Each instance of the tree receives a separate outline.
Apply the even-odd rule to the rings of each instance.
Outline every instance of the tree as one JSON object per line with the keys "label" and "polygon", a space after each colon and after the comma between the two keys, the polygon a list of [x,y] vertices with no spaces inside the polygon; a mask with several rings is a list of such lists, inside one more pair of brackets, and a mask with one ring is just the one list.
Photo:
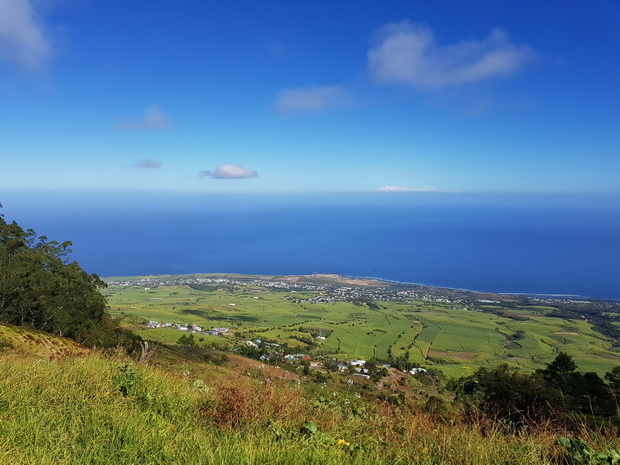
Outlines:
{"label": "tree", "polygon": [[198,343],[196,343],[193,335],[191,334],[188,336],[184,334],[178,339],[177,344],[182,345],[196,347]]}
{"label": "tree", "polygon": [[598,374],[591,372],[582,373],[568,354],[560,352],[556,358],[543,369],[532,373],[522,372],[505,364],[494,368],[480,368],[474,375],[451,384],[459,397],[467,398],[475,403],[482,411],[498,418],[510,420],[515,425],[527,424],[527,420],[537,420],[545,418],[568,418],[575,413],[598,416],[610,417],[617,413],[617,398],[614,398],[614,383],[620,381],[620,367],[607,374],[608,385]]}
{"label": "tree", "polygon": [[564,352],[560,352],[553,361],[547,365],[545,369],[541,370],[541,373],[547,382],[562,390],[569,388],[572,374],[576,371],[577,367],[571,356]]}
{"label": "tree", "polygon": [[88,274],[75,262],[68,261],[71,243],[50,241],[44,236],[38,236],[32,229],[24,230],[16,222],[8,223],[0,214],[0,322],[24,326],[71,338],[89,345],[107,346],[125,342],[136,343],[139,338],[133,337],[120,329],[117,323],[106,314],[107,303],[100,290],[107,285],[95,274]]}
{"label": "tree", "polygon": [[477,391],[481,393],[479,405],[481,410],[496,417],[509,420],[516,425],[522,425],[528,419],[537,419],[549,417],[557,404],[556,396],[553,390],[549,390],[544,380],[540,375],[524,373],[505,364],[492,368],[480,368],[464,385],[464,392],[472,394]]}
{"label": "tree", "polygon": [[620,418],[620,365],[618,365],[609,372],[605,374],[605,378],[608,383],[608,388],[613,398],[614,403],[616,408],[616,413]]}
{"label": "tree", "polygon": [[605,378],[608,382],[610,387],[616,394],[616,395],[620,397],[620,364],[619,366],[614,367],[611,371],[605,374]]}

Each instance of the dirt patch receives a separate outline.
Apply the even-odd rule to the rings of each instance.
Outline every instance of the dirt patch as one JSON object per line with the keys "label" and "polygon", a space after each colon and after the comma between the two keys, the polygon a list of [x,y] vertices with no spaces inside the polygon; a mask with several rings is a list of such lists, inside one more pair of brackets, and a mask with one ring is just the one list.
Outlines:
{"label": "dirt patch", "polygon": [[522,348],[522,346],[518,343],[514,341],[506,341],[503,346],[508,349],[511,350],[523,349]]}
{"label": "dirt patch", "polygon": [[429,352],[429,356],[443,357],[463,361],[471,361],[475,359],[479,356],[479,353],[473,352],[467,352],[447,351],[443,351],[431,349]]}
{"label": "dirt patch", "polygon": [[405,381],[409,375],[405,373],[399,371],[391,367],[387,376],[383,377],[380,381],[377,388],[381,391],[389,390],[392,391],[400,391],[404,392],[413,390],[410,386],[405,385]]}
{"label": "dirt patch", "polygon": [[577,332],[564,332],[560,331],[562,332],[555,332],[554,334],[562,335],[566,335],[577,336],[581,337],[581,334]]}

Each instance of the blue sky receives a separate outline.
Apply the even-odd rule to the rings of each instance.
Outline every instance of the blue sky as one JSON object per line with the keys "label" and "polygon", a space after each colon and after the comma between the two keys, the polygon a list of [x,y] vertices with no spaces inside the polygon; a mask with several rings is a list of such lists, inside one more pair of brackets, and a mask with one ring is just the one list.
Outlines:
{"label": "blue sky", "polygon": [[126,192],[131,191],[193,192],[351,192],[385,190],[467,192],[619,192],[620,186],[620,5],[616,0],[424,1],[240,1],[0,0],[0,192],[50,191]]}

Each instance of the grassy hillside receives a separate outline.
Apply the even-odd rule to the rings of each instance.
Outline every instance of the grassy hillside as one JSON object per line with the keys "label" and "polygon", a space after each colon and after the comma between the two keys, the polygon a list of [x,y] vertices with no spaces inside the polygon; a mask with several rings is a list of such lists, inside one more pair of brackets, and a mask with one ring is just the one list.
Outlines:
{"label": "grassy hillside", "polygon": [[[167,353],[168,361],[175,357],[174,370],[156,360],[152,365],[138,364],[121,355],[104,354],[91,350],[53,356],[70,343],[58,337],[41,338],[40,334],[5,326],[0,337],[0,464],[287,464],[297,463],[312,464],[556,464],[563,463],[563,448],[553,444],[562,433],[547,425],[537,425],[517,434],[484,420],[462,422],[457,414],[447,417],[425,412],[416,404],[396,405],[371,399],[347,384],[318,384],[302,379],[286,381],[247,366],[221,369],[171,352]],[[618,438],[591,432],[587,441],[598,450],[608,450]]]}
{"label": "grassy hillside", "polygon": [[[603,374],[620,364],[620,348],[615,340],[594,330],[586,318],[558,318],[553,316],[554,307],[538,305],[503,307],[491,304],[480,305],[476,310],[459,303],[406,298],[386,301],[376,300],[372,303],[339,301],[321,302],[322,291],[274,289],[263,286],[210,284],[192,286],[173,284],[154,287],[150,285],[110,286],[106,292],[112,312],[161,322],[194,323],[204,328],[225,327],[249,339],[262,339],[289,346],[295,350],[345,359],[387,358],[390,352],[395,357],[407,354],[411,362],[438,369],[451,376],[467,375],[480,367],[503,363],[531,370],[542,368],[561,351],[569,354],[585,370]],[[171,330],[145,330],[138,333],[145,338],[173,342],[181,336]],[[226,341],[216,337],[200,336],[205,338],[204,343],[226,345]]]}
{"label": "grassy hillside", "polygon": [[0,351],[11,351],[23,354],[40,356],[50,360],[58,360],[70,356],[83,356],[90,353],[90,351],[72,340],[66,338],[62,338],[40,331],[0,323]]}

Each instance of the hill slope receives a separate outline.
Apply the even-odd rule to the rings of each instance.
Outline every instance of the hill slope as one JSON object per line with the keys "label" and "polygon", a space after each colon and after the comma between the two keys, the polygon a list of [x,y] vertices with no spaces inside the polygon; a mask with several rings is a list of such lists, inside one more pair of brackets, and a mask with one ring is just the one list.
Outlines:
{"label": "hill slope", "polygon": [[[4,464],[190,464],[398,464],[558,464],[563,462],[563,449],[553,444],[561,432],[541,424],[515,434],[488,421],[463,422],[453,415],[448,423],[436,414],[426,413],[414,405],[396,405],[367,398],[352,385],[316,384],[305,379],[286,381],[244,367],[223,370],[201,369],[197,362],[177,356],[178,365],[172,368],[141,364],[119,355],[106,355],[95,350],[86,351],[70,342],[23,329],[1,326],[3,347],[0,354],[0,461]],[[609,449],[617,437],[590,433],[589,443],[601,450]]]}

